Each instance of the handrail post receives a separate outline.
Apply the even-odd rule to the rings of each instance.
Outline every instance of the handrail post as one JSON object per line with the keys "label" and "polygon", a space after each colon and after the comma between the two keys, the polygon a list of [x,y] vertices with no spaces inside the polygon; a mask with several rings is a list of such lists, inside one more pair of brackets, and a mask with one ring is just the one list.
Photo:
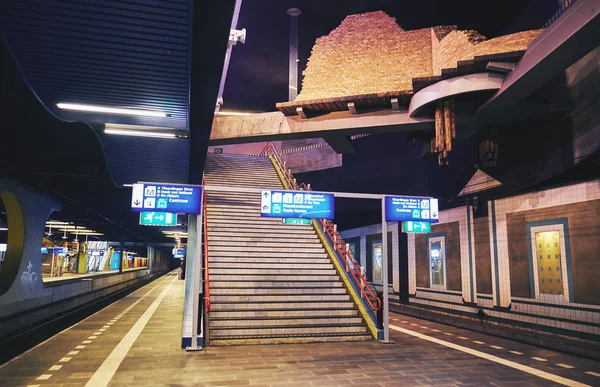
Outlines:
{"label": "handrail post", "polygon": [[386,211],[385,198],[382,198],[381,202],[382,214],[382,259],[382,266],[383,308],[383,314],[384,342],[386,343],[390,342],[389,335],[389,306],[388,299],[389,295],[388,282],[388,251],[387,238],[388,240],[387,230]]}

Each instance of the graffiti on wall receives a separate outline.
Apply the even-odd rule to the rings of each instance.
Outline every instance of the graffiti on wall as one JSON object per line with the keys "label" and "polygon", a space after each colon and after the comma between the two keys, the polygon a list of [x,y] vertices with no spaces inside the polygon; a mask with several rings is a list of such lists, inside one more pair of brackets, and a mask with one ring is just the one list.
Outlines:
{"label": "graffiti on wall", "polygon": [[23,271],[21,278],[21,284],[24,290],[25,297],[29,297],[33,293],[34,287],[38,277],[36,273],[31,270],[33,266],[32,265],[31,260],[27,267],[27,271]]}

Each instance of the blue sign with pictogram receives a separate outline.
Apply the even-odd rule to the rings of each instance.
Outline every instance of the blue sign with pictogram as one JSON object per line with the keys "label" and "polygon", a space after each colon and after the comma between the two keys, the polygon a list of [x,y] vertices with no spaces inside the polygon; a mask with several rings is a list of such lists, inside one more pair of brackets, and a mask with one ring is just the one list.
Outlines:
{"label": "blue sign with pictogram", "polygon": [[303,192],[293,191],[262,191],[261,198],[261,216],[266,217],[292,218],[307,219],[333,219],[334,215],[334,195],[310,191]]}
{"label": "blue sign with pictogram", "polygon": [[131,210],[135,212],[142,212],[159,210],[170,213],[200,214],[201,209],[202,187],[172,184],[150,183],[138,183],[133,185],[132,191]]}
{"label": "blue sign with pictogram", "polygon": [[417,221],[435,223],[439,221],[438,199],[427,197],[393,196],[385,196],[385,215],[386,221],[400,222],[413,221]]}

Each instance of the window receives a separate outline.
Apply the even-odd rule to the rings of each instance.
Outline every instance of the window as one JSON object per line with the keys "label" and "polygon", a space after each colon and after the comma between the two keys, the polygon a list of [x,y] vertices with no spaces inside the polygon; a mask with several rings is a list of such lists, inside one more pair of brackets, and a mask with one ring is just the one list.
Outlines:
{"label": "window", "polygon": [[562,279],[562,269],[560,249],[559,235],[559,231],[548,231],[544,232],[539,232],[535,234],[537,247],[538,265],[539,294],[564,295]]}
{"label": "window", "polygon": [[373,243],[373,255],[372,253],[373,261],[373,278],[374,282],[382,282],[382,258],[383,254],[382,243],[381,241]]}
{"label": "window", "polygon": [[560,219],[527,223],[531,249],[530,272],[531,293],[534,298],[541,301],[563,303],[569,300],[571,295],[569,268],[567,264],[568,260],[568,223]]}
{"label": "window", "polygon": [[430,262],[430,279],[431,287],[444,288],[446,287],[446,283],[445,278],[446,278],[445,247],[445,241],[444,237],[428,238],[428,249]]}

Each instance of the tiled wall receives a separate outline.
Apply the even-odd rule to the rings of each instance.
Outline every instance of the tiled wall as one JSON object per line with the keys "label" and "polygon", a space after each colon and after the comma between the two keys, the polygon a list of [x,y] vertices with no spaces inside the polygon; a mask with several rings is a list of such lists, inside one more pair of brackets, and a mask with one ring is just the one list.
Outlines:
{"label": "tiled wall", "polygon": [[[381,234],[382,230],[382,224],[377,224],[375,225],[353,229],[341,232],[342,237],[346,240],[350,238],[360,238],[360,263],[362,267],[367,267],[366,259],[367,255],[367,236],[378,234]],[[392,236],[392,251],[387,254],[391,254],[392,262],[392,268],[393,288],[394,293],[399,291],[399,262],[398,239],[398,222],[388,222],[387,226],[388,232],[391,232]],[[380,285],[375,287],[380,289]]]}
{"label": "tiled wall", "polygon": [[[428,287],[421,281],[417,282],[419,269],[418,251],[427,240],[414,234],[408,234],[409,291],[411,305],[422,307],[434,311],[475,317],[480,310],[491,320],[527,329],[541,330],[593,340],[600,340],[600,306],[596,296],[600,293],[600,262],[598,258],[600,251],[600,180],[588,182],[488,202],[488,218],[473,219],[473,209],[468,206],[441,211],[438,229],[443,225],[458,223],[460,246],[461,278],[461,291]],[[527,263],[522,267],[510,262],[512,258],[529,256],[530,247],[526,242],[537,232],[551,230],[561,230],[561,253],[564,257],[563,278],[572,282],[563,296],[538,294],[530,277],[530,271]],[[345,237],[364,237],[381,231],[380,224],[341,233]],[[398,244],[394,242],[392,251],[394,262],[394,291],[398,292]],[[512,288],[516,278],[522,278],[526,283],[524,288],[514,292]],[[509,232],[509,227],[519,227],[522,235],[516,229]],[[361,249],[365,249],[365,243],[361,243]],[[557,218],[562,221],[554,225]],[[477,277],[481,274],[480,284]],[[566,256],[570,256],[569,265]]]}

